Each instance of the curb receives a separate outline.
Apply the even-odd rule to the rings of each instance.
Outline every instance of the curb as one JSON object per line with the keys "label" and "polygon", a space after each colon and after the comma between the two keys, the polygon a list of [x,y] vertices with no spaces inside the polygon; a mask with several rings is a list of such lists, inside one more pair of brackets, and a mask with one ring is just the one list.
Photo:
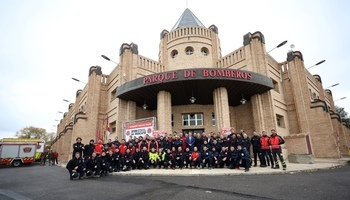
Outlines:
{"label": "curb", "polygon": [[[342,160],[336,163],[335,163],[330,166],[317,167],[308,169],[304,169],[292,170],[288,169],[284,172],[282,169],[274,171],[265,171],[253,172],[255,171],[244,172],[244,170],[239,171],[234,169],[230,170],[231,169],[224,169],[230,172],[215,172],[215,169],[211,170],[209,174],[207,169],[183,169],[184,173],[171,173],[175,171],[170,169],[168,170],[161,169],[135,170],[124,172],[123,171],[119,172],[113,172],[108,174],[111,176],[134,176],[138,177],[142,176],[163,177],[172,177],[176,176],[181,177],[186,177],[194,176],[192,177],[209,176],[230,176],[253,175],[265,175],[292,174],[304,172],[312,172],[330,170],[340,168],[350,164],[350,160]],[[65,164],[61,164],[60,167],[65,168]],[[153,170],[155,172],[149,172]],[[175,170],[180,170],[179,168]]]}
{"label": "curb", "polygon": [[116,176],[151,176],[155,177],[159,176],[165,176],[170,177],[177,176],[181,177],[188,176],[229,176],[250,175],[263,175],[284,174],[292,174],[304,172],[309,172],[322,171],[340,168],[346,166],[350,161],[346,162],[341,162],[329,167],[325,167],[309,169],[292,170],[288,170],[284,171],[277,171],[255,172],[249,171],[251,172],[244,172],[242,169],[242,172],[237,172],[236,170],[231,172],[227,172],[207,173],[188,173],[184,174],[172,173],[164,174],[166,173],[145,173],[145,170],[139,172],[137,171],[119,172],[115,172],[111,173],[111,175]]}

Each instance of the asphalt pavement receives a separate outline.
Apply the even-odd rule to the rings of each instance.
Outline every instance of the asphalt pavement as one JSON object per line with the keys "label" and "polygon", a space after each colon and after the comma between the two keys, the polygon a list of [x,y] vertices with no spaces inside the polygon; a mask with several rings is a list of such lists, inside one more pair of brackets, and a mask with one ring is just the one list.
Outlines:
{"label": "asphalt pavement", "polygon": [[[135,170],[128,172],[113,173],[108,176],[97,178],[89,178],[81,180],[69,180],[69,175],[65,167],[53,166],[41,166],[37,164],[19,167],[0,167],[0,199],[21,199],[26,200],[33,199],[62,199],[66,200],[73,199],[143,199],[149,199],[156,200],[160,199],[173,200],[183,199],[184,200],[213,199],[218,200],[231,199],[306,199],[310,200],[329,199],[350,199],[350,166],[346,164],[349,160],[316,160],[316,164],[307,164],[314,167],[305,168],[300,164],[288,163],[287,170],[274,170],[266,168],[253,168],[248,172],[233,170],[216,175],[210,174],[221,169],[200,169],[201,175],[191,174],[189,169],[164,170],[169,174],[155,175],[160,169],[140,170]],[[185,173],[189,175],[173,175],[177,173]],[[265,172],[258,173],[261,169]]]}

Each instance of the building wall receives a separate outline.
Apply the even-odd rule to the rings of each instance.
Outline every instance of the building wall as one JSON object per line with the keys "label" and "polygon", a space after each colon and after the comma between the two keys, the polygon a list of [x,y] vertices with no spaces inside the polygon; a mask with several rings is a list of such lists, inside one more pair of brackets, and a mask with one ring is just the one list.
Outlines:
{"label": "building wall", "polygon": [[[243,46],[222,57],[220,43],[216,27],[212,26],[207,29],[202,27],[185,27],[170,32],[163,30],[159,47],[159,61],[155,61],[138,54],[137,44],[122,44],[119,53],[119,63],[109,75],[104,75],[99,67],[90,68],[88,82],[83,90],[78,92],[75,103],[70,107],[57,127],[57,140],[53,146],[60,154],[63,161],[68,161],[72,151],[72,145],[77,137],[83,137],[83,143],[87,143],[91,139],[97,139],[97,133],[107,116],[109,125],[112,129],[108,139],[123,138],[123,125],[126,121],[157,116],[162,124],[157,127],[165,128],[169,132],[193,129],[202,129],[206,132],[217,132],[224,126],[235,127],[237,133],[241,129],[245,130],[250,137],[255,130],[260,133],[264,130],[268,132],[273,128],[281,135],[286,138],[287,144],[283,146],[284,154],[295,153],[313,153],[316,157],[339,158],[340,152],[345,155],[349,142],[349,129],[343,126],[340,120],[333,120],[335,109],[331,91],[323,89],[321,77],[312,75],[305,69],[301,52],[288,52],[286,61],[278,62],[266,53],[264,36],[261,32],[249,33],[243,36]],[[132,80],[155,73],[188,68],[222,68],[246,70],[262,74],[273,79],[274,89],[262,94],[255,94],[243,105],[229,107],[225,87],[208,95],[213,95],[214,105],[201,105],[188,103],[187,105],[171,106],[171,95],[164,91],[158,99],[158,106],[167,111],[166,115],[160,110],[146,110],[134,102],[116,98],[116,92],[118,87]],[[190,114],[193,113],[203,113],[203,126],[182,126],[182,114]],[[185,50],[189,46],[194,50],[192,55],[186,55]],[[200,52],[203,47],[208,51],[206,56]],[[212,124],[212,115],[215,115],[216,125]],[[176,57],[171,57],[175,49],[178,53]],[[223,111],[228,105],[228,110]]]}

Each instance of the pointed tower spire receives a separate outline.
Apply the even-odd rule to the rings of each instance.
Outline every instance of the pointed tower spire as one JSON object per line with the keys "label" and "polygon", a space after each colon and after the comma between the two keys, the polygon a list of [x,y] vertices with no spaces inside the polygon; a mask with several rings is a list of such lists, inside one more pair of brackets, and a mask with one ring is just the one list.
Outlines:
{"label": "pointed tower spire", "polygon": [[196,26],[205,27],[195,15],[187,8],[185,10],[179,19],[176,23],[172,30],[176,30],[174,29],[190,26]]}

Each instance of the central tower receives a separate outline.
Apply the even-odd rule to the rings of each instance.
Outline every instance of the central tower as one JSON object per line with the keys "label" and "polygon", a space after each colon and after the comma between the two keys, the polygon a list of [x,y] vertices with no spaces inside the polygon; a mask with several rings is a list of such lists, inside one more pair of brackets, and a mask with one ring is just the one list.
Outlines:
{"label": "central tower", "polygon": [[159,62],[166,66],[166,71],[190,68],[216,68],[216,63],[221,57],[221,51],[220,42],[218,36],[218,29],[214,24],[207,29],[194,14],[187,8],[176,23],[171,32],[164,30],[160,33]]}

